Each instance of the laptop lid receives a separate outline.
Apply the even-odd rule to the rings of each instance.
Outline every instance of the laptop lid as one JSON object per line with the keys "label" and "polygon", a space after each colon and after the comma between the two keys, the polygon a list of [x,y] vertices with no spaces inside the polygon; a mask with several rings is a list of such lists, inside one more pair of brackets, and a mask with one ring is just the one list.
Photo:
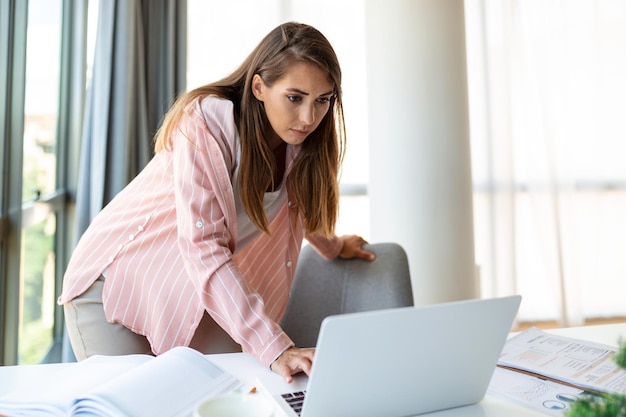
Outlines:
{"label": "laptop lid", "polygon": [[322,324],[312,371],[307,387],[307,392],[302,411],[302,417],[358,416],[363,417],[392,417],[409,416],[476,403],[484,397],[497,361],[521,302],[520,295],[502,298],[467,300],[420,307],[409,307],[333,316],[326,318]]}

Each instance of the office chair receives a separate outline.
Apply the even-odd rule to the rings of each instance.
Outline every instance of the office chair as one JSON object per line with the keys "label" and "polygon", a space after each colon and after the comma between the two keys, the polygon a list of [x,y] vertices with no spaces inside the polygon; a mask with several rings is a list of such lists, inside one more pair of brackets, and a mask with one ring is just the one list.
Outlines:
{"label": "office chair", "polygon": [[365,244],[364,249],[372,252],[377,256],[374,261],[359,259],[344,259],[338,258],[328,261],[321,257],[311,245],[304,246],[300,255],[288,304],[280,325],[298,347],[315,347],[323,318],[332,315],[407,306],[413,306],[413,300],[408,261],[406,253],[400,245],[395,243]]}

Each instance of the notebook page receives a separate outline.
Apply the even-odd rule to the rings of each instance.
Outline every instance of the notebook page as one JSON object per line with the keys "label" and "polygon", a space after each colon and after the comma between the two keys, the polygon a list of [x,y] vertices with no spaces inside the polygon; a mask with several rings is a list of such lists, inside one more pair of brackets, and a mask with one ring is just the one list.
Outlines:
{"label": "notebook page", "polygon": [[122,357],[94,356],[80,362],[69,364],[55,372],[47,373],[37,379],[33,378],[31,385],[22,385],[0,398],[0,413],[16,417],[25,416],[33,417],[46,416],[64,416],[68,415],[73,400],[94,388],[125,373],[143,363],[153,359],[148,355],[130,355]]}
{"label": "notebook page", "polygon": [[181,417],[191,416],[194,407],[204,399],[230,392],[243,386],[234,376],[224,371],[198,352],[187,347],[177,347],[153,359],[149,362],[125,374],[120,378],[113,380],[94,389],[87,395],[77,399],[72,409],[72,416],[120,416],[129,417],[152,416]]}

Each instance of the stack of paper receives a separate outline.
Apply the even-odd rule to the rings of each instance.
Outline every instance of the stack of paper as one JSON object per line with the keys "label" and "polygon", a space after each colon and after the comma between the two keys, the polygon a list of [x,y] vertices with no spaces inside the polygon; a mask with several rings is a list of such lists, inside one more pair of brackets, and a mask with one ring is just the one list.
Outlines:
{"label": "stack of paper", "polygon": [[534,327],[513,337],[507,341],[498,362],[499,366],[510,368],[531,373],[583,389],[599,392],[614,393],[624,393],[626,389],[626,370],[618,367],[613,358],[618,348],[597,343],[550,334]]}
{"label": "stack of paper", "polygon": [[555,416],[561,416],[568,410],[573,402],[582,395],[593,395],[597,393],[624,393],[626,389],[626,370],[619,368],[613,359],[618,348],[597,343],[550,334],[534,327],[509,339],[504,347],[489,387],[490,394],[502,396],[521,404]]}

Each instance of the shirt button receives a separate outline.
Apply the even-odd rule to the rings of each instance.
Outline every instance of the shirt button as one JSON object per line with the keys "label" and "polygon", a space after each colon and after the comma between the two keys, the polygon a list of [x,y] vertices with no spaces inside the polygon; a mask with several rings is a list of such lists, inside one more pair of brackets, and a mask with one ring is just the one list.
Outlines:
{"label": "shirt button", "polygon": [[112,263],[114,259],[112,255],[110,258],[109,256],[109,263]]}
{"label": "shirt button", "polygon": [[149,214],[148,213],[145,217],[145,220],[148,221],[150,219],[151,215]]}
{"label": "shirt button", "polygon": [[145,228],[141,225],[138,226],[138,231],[143,231],[144,229]]}
{"label": "shirt button", "polygon": [[287,265],[287,267],[291,268],[292,266],[292,261],[288,261],[286,265]]}
{"label": "shirt button", "polygon": [[203,222],[199,221],[197,222],[196,223],[196,227],[198,228],[202,228],[203,226]]}
{"label": "shirt button", "polygon": [[134,240],[135,236],[134,234],[130,234],[129,236],[129,240],[132,240],[130,241]]}

